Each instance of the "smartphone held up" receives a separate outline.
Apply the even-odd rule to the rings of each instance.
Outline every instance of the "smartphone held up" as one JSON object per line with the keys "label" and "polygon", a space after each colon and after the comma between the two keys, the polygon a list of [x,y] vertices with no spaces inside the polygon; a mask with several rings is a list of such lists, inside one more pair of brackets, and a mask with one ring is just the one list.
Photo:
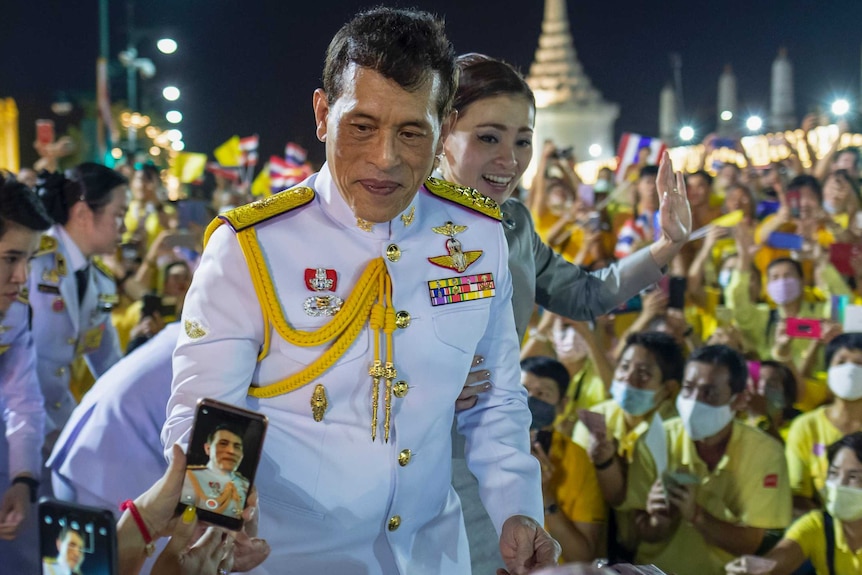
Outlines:
{"label": "smartphone held up", "polygon": [[267,418],[261,414],[209,399],[203,399],[198,402],[192,433],[187,452],[187,468],[178,511],[190,505],[196,506],[198,517],[202,520],[236,531],[242,527],[242,515],[258,466],[267,425]]}
{"label": "smartphone held up", "polygon": [[38,513],[39,537],[39,550],[43,573],[85,573],[89,575],[114,575],[119,573],[117,563],[117,546],[115,520],[110,510],[87,507],[68,502],[44,498],[39,502]]}

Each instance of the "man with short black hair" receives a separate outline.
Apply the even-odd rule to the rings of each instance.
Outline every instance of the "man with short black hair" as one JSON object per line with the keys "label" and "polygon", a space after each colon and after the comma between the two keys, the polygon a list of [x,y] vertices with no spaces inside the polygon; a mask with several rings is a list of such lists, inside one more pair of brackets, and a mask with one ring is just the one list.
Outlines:
{"label": "man with short black hair", "polygon": [[54,557],[44,557],[42,563],[42,575],[81,575],[80,569],[85,557],[84,548],[85,540],[81,532],[67,525],[61,530],[56,540],[58,555]]}
{"label": "man with short black hair", "polygon": [[518,343],[511,303],[512,288],[499,206],[476,191],[428,178],[454,118],[450,111],[457,76],[454,55],[441,21],[422,11],[376,8],[359,14],[336,34],[327,51],[323,88],[315,91],[313,101],[317,137],[326,144],[326,164],[299,187],[223,214],[208,230],[206,246],[183,309],[183,327],[174,356],[173,392],[162,437],[166,447],[187,439],[197,398],[205,396],[263,412],[271,421],[256,481],[261,500],[260,534],[271,542],[272,554],[264,565],[276,573],[469,574],[470,557],[459,499],[451,484],[451,429],[456,402],[477,353],[495,375],[495,386],[471,409],[457,413],[458,431],[467,437],[467,464],[479,480],[481,498],[500,537],[501,554],[508,570],[517,575],[556,562],[560,546],[543,530],[540,467],[530,453],[527,396],[519,378]]}

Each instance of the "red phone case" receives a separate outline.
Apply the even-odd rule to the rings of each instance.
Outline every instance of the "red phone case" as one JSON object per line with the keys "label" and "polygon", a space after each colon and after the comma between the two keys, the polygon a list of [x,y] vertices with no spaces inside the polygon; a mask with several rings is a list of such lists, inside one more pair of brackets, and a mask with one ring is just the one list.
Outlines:
{"label": "red phone case", "polygon": [[821,321],[817,319],[803,318],[786,318],[786,331],[787,335],[794,338],[813,339],[820,339],[822,331]]}

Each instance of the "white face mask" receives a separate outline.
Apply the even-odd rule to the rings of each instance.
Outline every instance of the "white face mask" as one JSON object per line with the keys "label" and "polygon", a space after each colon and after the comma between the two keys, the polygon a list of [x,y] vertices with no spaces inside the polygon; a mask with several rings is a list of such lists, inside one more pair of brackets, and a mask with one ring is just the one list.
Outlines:
{"label": "white face mask", "polygon": [[680,394],[676,401],[676,407],[686,431],[693,441],[699,441],[715,435],[731,422],[735,413],[730,408],[733,398],[727,404],[715,407],[698,401],[694,398],[685,398]]}
{"label": "white face mask", "polygon": [[834,517],[842,521],[850,522],[862,519],[862,489],[839,485],[828,481],[825,485],[825,490],[826,510]]}
{"label": "white face mask", "polygon": [[862,366],[849,362],[842,364],[830,367],[827,376],[828,388],[838,397],[847,401],[853,401],[862,398]]}

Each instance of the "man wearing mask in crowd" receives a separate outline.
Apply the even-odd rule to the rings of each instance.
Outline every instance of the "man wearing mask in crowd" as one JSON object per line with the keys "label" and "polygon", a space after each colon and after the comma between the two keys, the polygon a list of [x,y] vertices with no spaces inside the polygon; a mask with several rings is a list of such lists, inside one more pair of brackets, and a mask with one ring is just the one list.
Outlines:
{"label": "man wearing mask in crowd", "polygon": [[564,411],[568,400],[566,394],[570,379],[568,372],[561,362],[548,357],[534,356],[521,360],[521,379],[528,392],[528,401],[533,417],[531,433],[536,439],[533,444],[533,452],[541,464],[543,481],[543,500],[545,508],[545,525],[551,535],[562,545],[562,560],[567,562],[590,561],[598,557],[601,549],[601,536],[604,530],[605,510],[595,472],[584,449],[572,441],[570,437],[554,429],[554,422]]}
{"label": "man wearing mask in crowd", "polygon": [[667,470],[659,478],[648,444],[641,438],[628,477],[626,507],[636,509],[636,527],[641,540],[636,558],[638,563],[651,563],[668,572],[720,575],[724,573],[724,565],[738,555],[753,554],[761,547],[767,529],[784,529],[791,521],[791,498],[783,449],[778,442],[761,431],[735,419],[735,413],[745,407],[745,393],[748,370],[743,356],[727,346],[715,345],[694,350],[687,363],[681,390],[676,403],[680,417],[663,423],[667,450]]}

